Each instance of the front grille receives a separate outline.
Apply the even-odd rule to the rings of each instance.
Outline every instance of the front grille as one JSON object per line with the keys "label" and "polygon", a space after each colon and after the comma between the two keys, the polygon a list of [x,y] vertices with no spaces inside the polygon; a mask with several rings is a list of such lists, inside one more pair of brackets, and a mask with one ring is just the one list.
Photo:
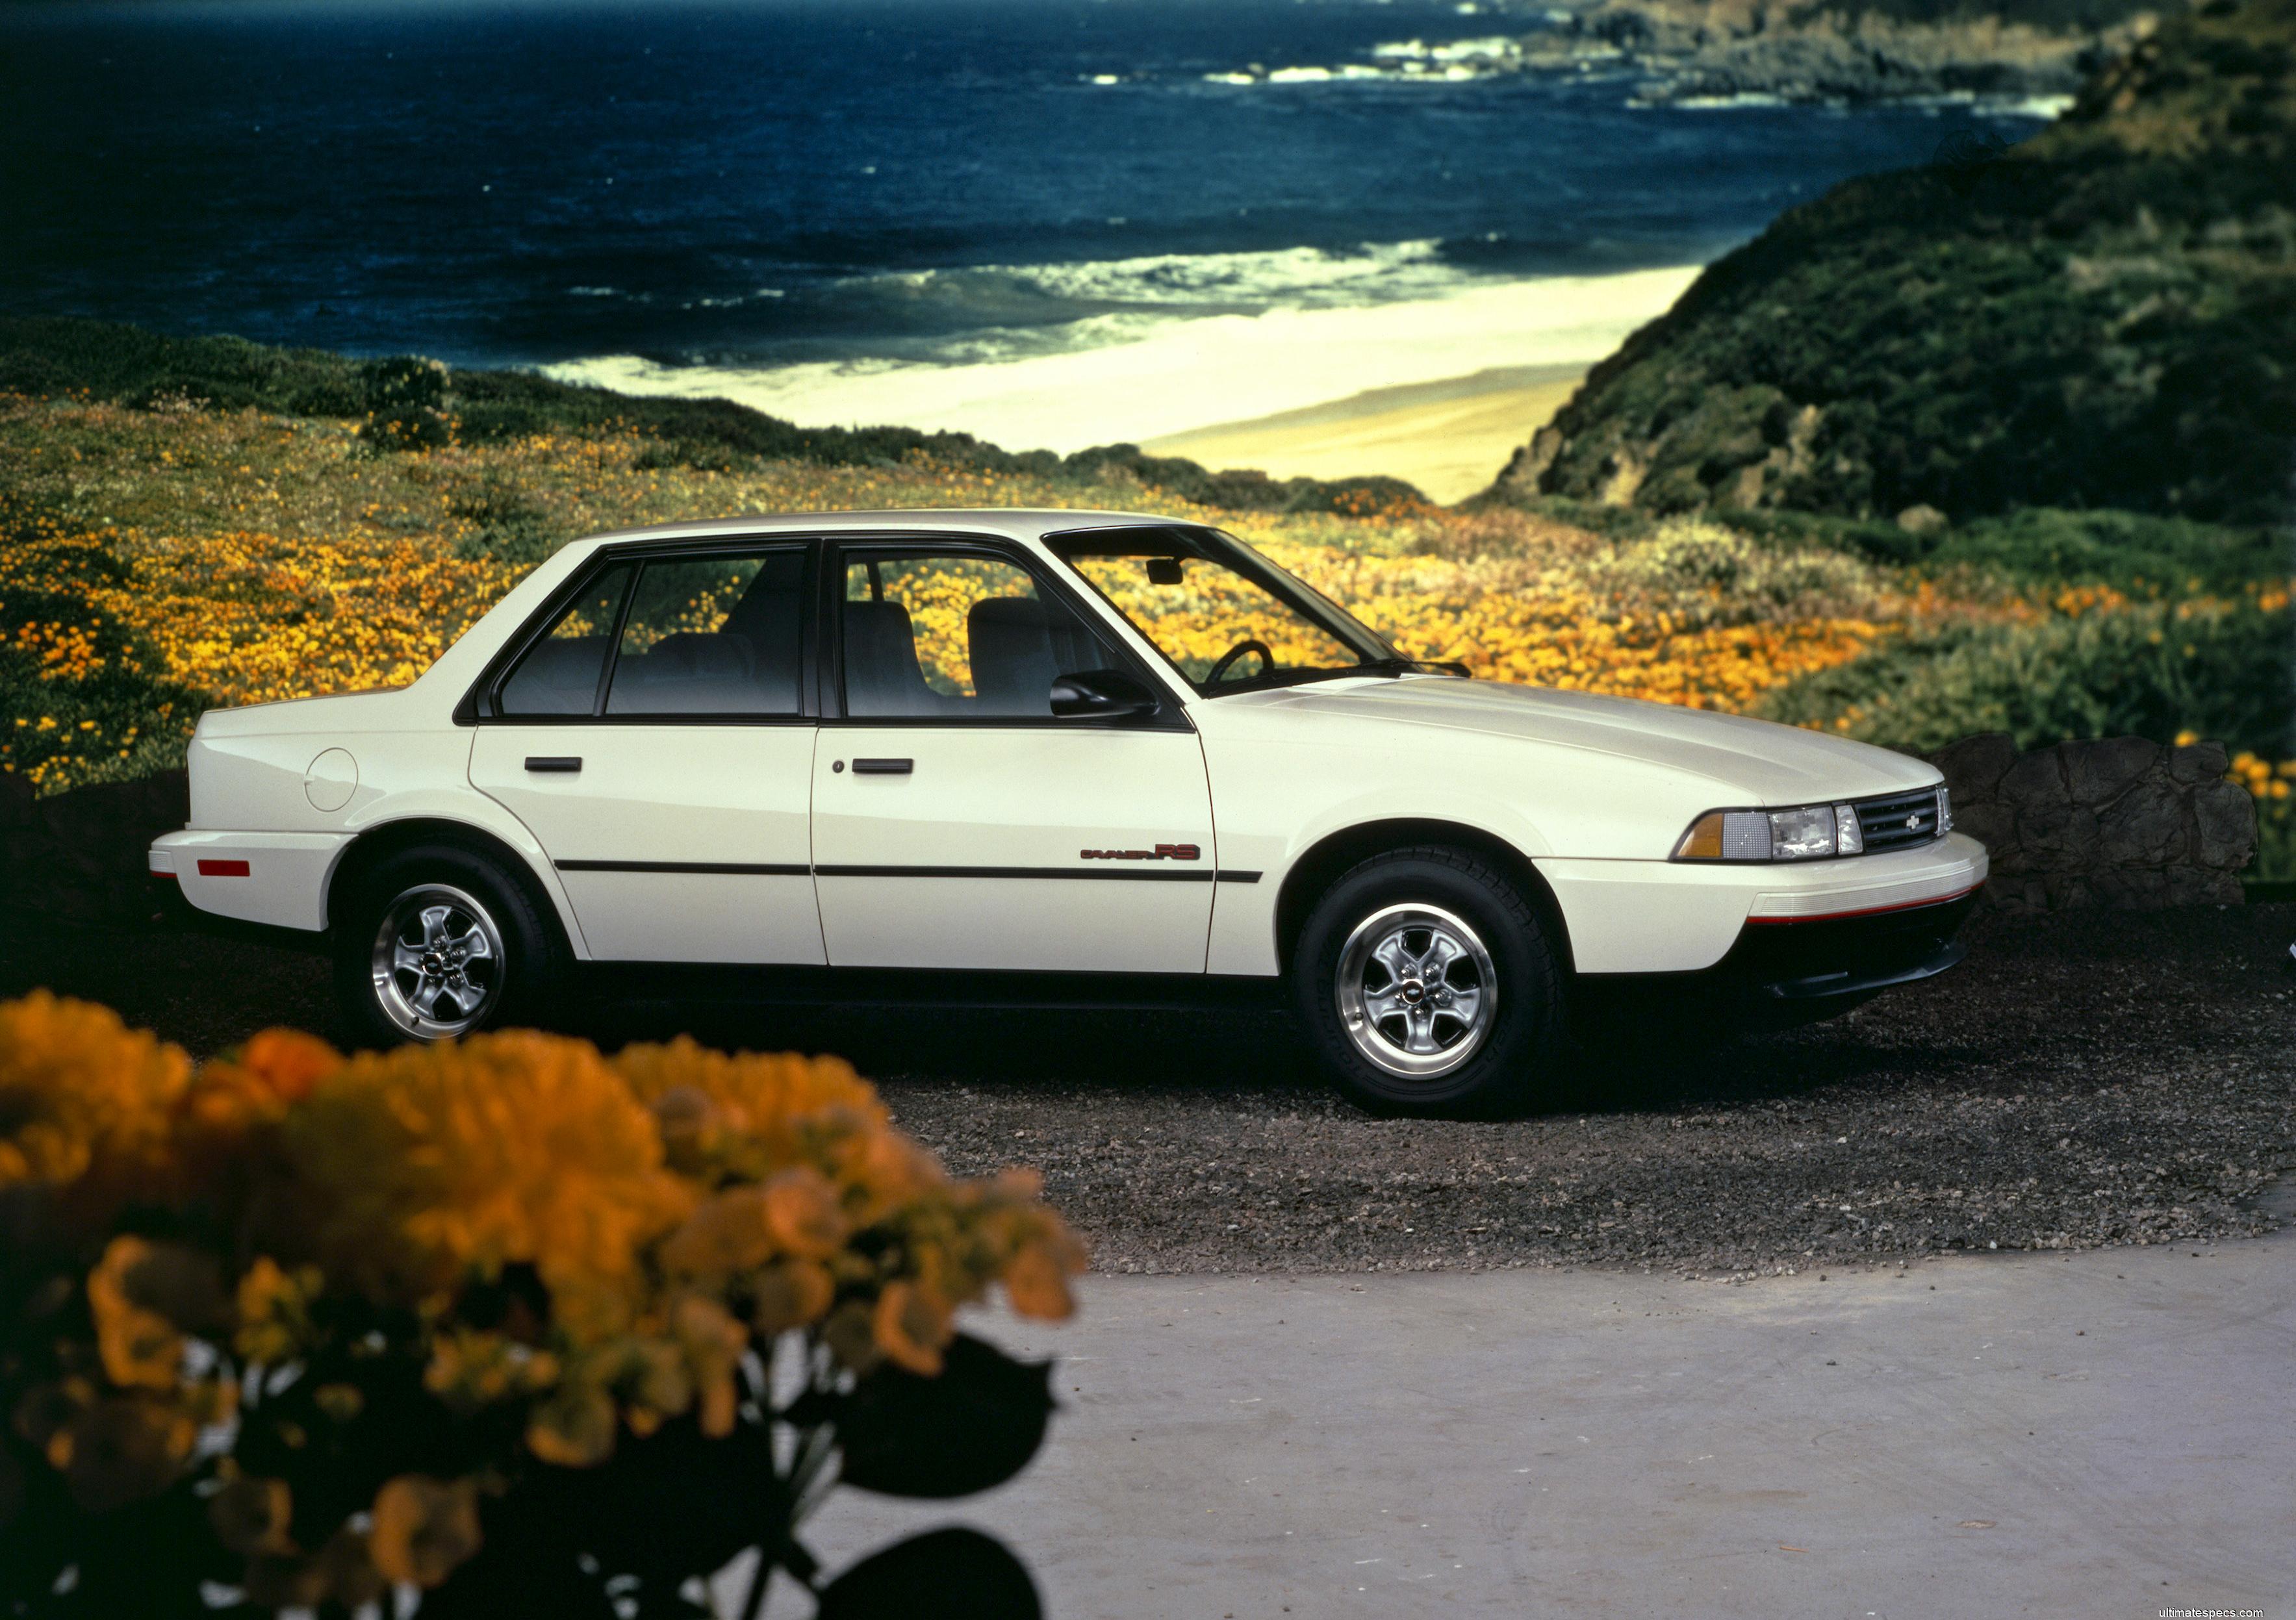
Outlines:
{"label": "front grille", "polygon": [[1934,788],[1853,803],[1866,853],[1872,854],[1927,843],[1939,836],[1938,791]]}

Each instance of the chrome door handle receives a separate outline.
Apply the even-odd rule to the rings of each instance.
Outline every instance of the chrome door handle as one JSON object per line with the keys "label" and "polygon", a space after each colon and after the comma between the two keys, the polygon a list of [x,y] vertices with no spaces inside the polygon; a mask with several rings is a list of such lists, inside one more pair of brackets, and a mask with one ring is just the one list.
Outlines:
{"label": "chrome door handle", "polygon": [[583,762],[580,757],[551,757],[531,756],[524,759],[524,769],[530,773],[578,773],[582,768]]}
{"label": "chrome door handle", "polygon": [[856,774],[912,774],[914,770],[914,759],[905,757],[856,757],[851,764]]}

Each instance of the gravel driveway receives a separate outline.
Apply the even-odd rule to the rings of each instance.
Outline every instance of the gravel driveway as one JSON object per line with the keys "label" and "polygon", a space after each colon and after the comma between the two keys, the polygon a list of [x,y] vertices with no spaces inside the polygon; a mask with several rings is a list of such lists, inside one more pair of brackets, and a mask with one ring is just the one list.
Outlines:
{"label": "gravel driveway", "polygon": [[[2296,1166],[2296,979],[2284,971],[2296,905],[1980,920],[1962,968],[1816,1029],[1724,1044],[1685,1031],[1689,1055],[1629,1054],[1608,1036],[1590,1040],[1572,1110],[1496,1125],[1370,1119],[1322,1091],[1282,1018],[1265,1014],[835,1013],[633,1005],[609,1015],[615,1032],[658,1035],[685,1026],[718,1043],[842,1051],[879,1079],[900,1121],[962,1172],[1031,1163],[1110,1272],[1277,1272],[1457,1269],[1593,1263],[1707,1276],[1862,1263],[1923,1252],[2157,1243],[2252,1233],[2273,1224],[2255,1198],[2275,1174]],[[104,1001],[199,1051],[275,1022],[331,1026],[324,970],[308,957],[175,933],[59,929],[0,919],[0,994],[40,984]]]}

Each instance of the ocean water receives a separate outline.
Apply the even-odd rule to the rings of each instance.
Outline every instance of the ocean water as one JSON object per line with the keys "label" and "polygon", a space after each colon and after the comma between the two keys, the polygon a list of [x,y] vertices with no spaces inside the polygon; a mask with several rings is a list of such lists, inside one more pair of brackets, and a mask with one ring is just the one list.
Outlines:
{"label": "ocean water", "polygon": [[669,392],[728,393],[808,421],[904,421],[1057,448],[1157,434],[1489,367],[1595,359],[1677,296],[1696,267],[1846,175],[1918,163],[1972,124],[2015,140],[2039,125],[2030,109],[1642,106],[1620,77],[1491,72],[1506,38],[1542,25],[1543,11],[1432,0],[149,0],[122,5],[20,0],[0,6],[0,307],[371,353],[412,351]]}

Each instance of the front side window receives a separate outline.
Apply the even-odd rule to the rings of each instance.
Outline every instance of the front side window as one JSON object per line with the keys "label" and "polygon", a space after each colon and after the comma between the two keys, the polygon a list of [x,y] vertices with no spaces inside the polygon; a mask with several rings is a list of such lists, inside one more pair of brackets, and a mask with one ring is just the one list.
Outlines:
{"label": "front side window", "polygon": [[1011,561],[976,554],[847,553],[840,617],[846,714],[854,717],[1050,718],[1051,684],[1057,675],[1108,668],[1118,661],[1099,636],[1063,603],[1039,592],[1035,577]]}
{"label": "front side window", "polygon": [[1209,532],[1142,528],[1051,537],[1048,544],[1202,692],[1210,695],[1402,664],[1376,635],[1241,544]]}
{"label": "front side window", "polygon": [[800,547],[647,560],[638,576],[619,640],[604,710],[611,716],[703,715],[779,716],[799,715],[805,552]]}

